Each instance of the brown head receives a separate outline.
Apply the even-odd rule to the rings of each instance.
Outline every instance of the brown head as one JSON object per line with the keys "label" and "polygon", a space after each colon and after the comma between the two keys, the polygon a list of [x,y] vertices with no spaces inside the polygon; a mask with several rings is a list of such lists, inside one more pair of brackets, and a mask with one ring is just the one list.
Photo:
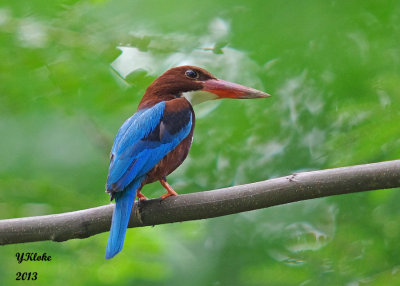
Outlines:
{"label": "brown head", "polygon": [[239,99],[250,98],[263,98],[271,96],[261,91],[234,83],[218,79],[206,70],[195,66],[186,65],[169,69],[155,80],[147,89],[139,105],[139,109],[151,106],[161,101],[166,101],[181,97],[187,98],[193,105],[203,102],[207,100],[223,98],[235,98]]}

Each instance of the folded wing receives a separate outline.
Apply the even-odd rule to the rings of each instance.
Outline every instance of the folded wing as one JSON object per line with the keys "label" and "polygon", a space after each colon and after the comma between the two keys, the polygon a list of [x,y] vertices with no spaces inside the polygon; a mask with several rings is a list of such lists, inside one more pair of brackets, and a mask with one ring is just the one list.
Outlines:
{"label": "folded wing", "polygon": [[165,156],[177,146],[182,140],[188,136],[192,126],[192,113],[190,108],[181,104],[175,105],[178,107],[173,109],[175,100],[167,102],[161,102],[150,108],[144,109],[139,111],[127,120],[121,127],[116,137],[112,148],[108,179],[107,180],[107,192],[112,193],[123,191],[130,184],[137,179],[142,178]]}

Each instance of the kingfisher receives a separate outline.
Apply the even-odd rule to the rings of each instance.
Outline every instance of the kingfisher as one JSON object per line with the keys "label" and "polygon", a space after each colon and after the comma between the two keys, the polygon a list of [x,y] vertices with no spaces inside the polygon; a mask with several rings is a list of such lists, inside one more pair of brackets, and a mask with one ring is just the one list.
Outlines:
{"label": "kingfisher", "polygon": [[106,191],[110,196],[112,201],[115,197],[115,204],[106,251],[105,258],[110,259],[122,250],[132,208],[136,197],[141,201],[147,198],[140,192],[143,186],[158,180],[167,192],[161,196],[161,200],[177,194],[167,182],[166,177],[179,166],[180,166],[187,156],[192,143],[195,120],[195,114],[192,106],[208,100],[227,98],[237,99],[264,98],[271,96],[261,91],[219,79],[204,69],[194,66],[186,65],[169,69],[155,80],[146,90],[144,95],[140,102],[136,113],[125,121],[118,131],[111,150],[109,170],[106,186]]}

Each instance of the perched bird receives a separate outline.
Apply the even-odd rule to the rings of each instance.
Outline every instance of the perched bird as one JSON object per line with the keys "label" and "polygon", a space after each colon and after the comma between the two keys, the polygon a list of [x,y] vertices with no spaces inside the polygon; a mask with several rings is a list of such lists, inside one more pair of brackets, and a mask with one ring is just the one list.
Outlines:
{"label": "perched bird", "polygon": [[207,71],[201,68],[187,65],[169,69],[152,83],[147,89],[139,105],[136,113],[124,122],[116,135],[111,152],[109,171],[106,187],[111,199],[115,198],[116,204],[114,211],[105,256],[109,260],[122,250],[129,219],[134,201],[137,196],[140,200],[147,199],[141,192],[141,188],[146,184],[158,181],[168,191],[161,198],[178,195],[167,182],[166,177],[178,167],[186,158],[192,143],[193,132],[195,124],[195,116],[192,105],[209,100],[223,98],[235,98],[239,99],[268,97],[268,94],[245,86],[218,79]]}

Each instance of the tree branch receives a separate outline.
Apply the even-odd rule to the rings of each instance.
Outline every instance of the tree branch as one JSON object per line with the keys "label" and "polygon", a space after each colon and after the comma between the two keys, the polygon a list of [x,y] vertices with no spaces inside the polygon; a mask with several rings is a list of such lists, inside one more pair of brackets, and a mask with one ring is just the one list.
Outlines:
{"label": "tree branch", "polygon": [[[400,187],[400,160],[383,162],[317,171],[305,172],[259,182],[216,190],[180,195],[176,197],[170,197],[163,201],[155,199],[135,204],[128,227],[136,227],[210,218],[263,208],[310,199],[335,195],[380,189]],[[85,238],[109,230],[114,204],[72,212],[42,216],[0,220],[0,245],[47,240],[60,241],[76,238]]]}

